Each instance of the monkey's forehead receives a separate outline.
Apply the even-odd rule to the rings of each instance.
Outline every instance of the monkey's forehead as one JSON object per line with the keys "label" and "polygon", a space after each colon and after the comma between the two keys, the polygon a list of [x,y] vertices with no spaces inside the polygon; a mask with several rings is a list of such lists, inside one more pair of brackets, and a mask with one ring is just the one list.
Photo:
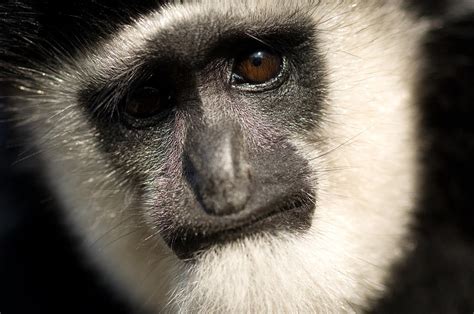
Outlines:
{"label": "monkey's forehead", "polygon": [[[191,1],[180,4],[166,4],[147,14],[141,16],[131,23],[125,26],[108,41],[96,55],[96,60],[111,61],[137,58],[145,51],[158,50],[176,58],[187,55],[196,55],[206,48],[214,45],[218,41],[233,34],[263,36],[267,34],[287,32],[294,30],[302,33],[312,26],[312,15],[308,12],[306,0],[289,4],[278,0],[276,1],[243,1],[247,5],[242,5],[242,1],[223,1],[218,3],[211,1]],[[113,50],[113,55],[109,54]]]}
{"label": "monkey's forehead", "polygon": [[[164,4],[146,14],[140,16],[117,31],[110,37],[95,45],[85,55],[81,53],[80,60],[72,60],[70,69],[66,68],[66,72],[73,73],[81,72],[79,76],[87,81],[106,82],[112,78],[127,80],[135,72],[140,72],[152,56],[156,59],[165,60],[169,59],[193,62],[211,50],[217,43],[232,37],[237,38],[244,37],[258,39],[270,35],[285,35],[294,39],[303,41],[312,37],[314,33],[331,31],[338,28],[351,26],[356,23],[373,24],[378,19],[382,20],[380,13],[386,10],[373,10],[369,4],[377,0],[363,1],[359,0],[345,1],[325,1],[297,0],[293,1],[273,0],[232,0],[220,1],[205,0],[201,1],[175,1]],[[393,2],[385,7],[393,12]]]}
{"label": "monkey's forehead", "polygon": [[241,31],[251,34],[263,34],[276,31],[283,31],[287,28],[298,28],[302,32],[312,24],[323,25],[334,25],[360,18],[360,14],[367,18],[367,14],[375,8],[368,5],[375,0],[363,1],[359,0],[343,1],[323,1],[299,0],[290,1],[278,0],[227,0],[218,2],[211,0],[204,0],[200,1],[173,1],[181,3],[169,3],[158,7],[154,10],[140,17],[124,28],[117,38],[132,48],[145,44],[149,41],[161,42],[169,48],[173,48],[172,44],[176,41],[182,45],[192,41],[193,46],[181,46],[182,50],[193,48],[198,49],[204,45],[209,45],[214,40],[231,32]]}

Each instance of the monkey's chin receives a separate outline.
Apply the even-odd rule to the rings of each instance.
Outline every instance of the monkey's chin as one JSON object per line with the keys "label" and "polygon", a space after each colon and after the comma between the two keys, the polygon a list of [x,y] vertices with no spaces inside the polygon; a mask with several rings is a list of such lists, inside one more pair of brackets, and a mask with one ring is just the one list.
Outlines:
{"label": "monkey's chin", "polygon": [[232,225],[224,229],[220,229],[213,232],[192,233],[188,231],[181,234],[175,234],[173,242],[167,242],[168,245],[180,259],[192,260],[208,250],[212,247],[225,245],[231,242],[238,241],[247,238],[253,238],[263,234],[267,236],[278,236],[281,232],[290,233],[303,233],[311,227],[311,223],[315,207],[314,201],[303,202],[301,201],[288,202],[285,206],[259,215],[253,216],[240,224]]}

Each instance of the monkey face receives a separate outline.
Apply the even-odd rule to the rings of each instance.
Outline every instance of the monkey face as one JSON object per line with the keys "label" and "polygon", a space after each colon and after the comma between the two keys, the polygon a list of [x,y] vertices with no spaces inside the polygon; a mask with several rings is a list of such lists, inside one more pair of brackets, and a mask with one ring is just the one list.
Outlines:
{"label": "monkey face", "polygon": [[[309,228],[315,207],[317,176],[312,172],[307,159],[299,152],[292,140],[310,137],[317,141],[316,131],[324,98],[323,77],[316,74],[321,72],[322,64],[317,52],[311,23],[304,16],[295,21],[298,26],[282,24],[266,31],[260,20],[254,22],[252,31],[236,29],[234,20],[220,21],[222,30],[217,38],[214,32],[207,34],[190,32],[186,29],[195,25],[181,20],[183,32],[171,32],[166,28],[156,30],[147,41],[146,53],[132,78],[121,77],[116,83],[113,76],[95,81],[106,82],[106,86],[100,84],[90,85],[81,94],[81,104],[99,130],[99,136],[104,139],[103,149],[118,170],[125,176],[131,176],[138,182],[140,202],[149,204],[143,211],[147,222],[179,256],[189,258],[197,250],[259,232],[276,232],[280,230],[299,232]],[[107,98],[112,94],[120,96],[113,101]],[[101,106],[105,108],[98,114],[93,114]],[[183,40],[175,44],[177,35]],[[132,83],[124,87],[124,80]],[[203,43],[195,48],[197,40]],[[211,14],[210,19],[220,20]]]}
{"label": "monkey face", "polygon": [[140,303],[150,299],[155,308],[241,312],[281,310],[307,312],[344,311],[377,296],[394,261],[402,254],[416,191],[416,112],[412,105],[412,85],[416,78],[417,43],[424,29],[404,14],[398,3],[285,1],[247,1],[221,2],[203,1],[165,6],[111,32],[108,37],[73,56],[57,56],[61,62],[28,73],[21,90],[36,93],[28,100],[28,119],[36,144],[41,146],[48,173],[77,233],[84,239],[85,249],[103,270]]}

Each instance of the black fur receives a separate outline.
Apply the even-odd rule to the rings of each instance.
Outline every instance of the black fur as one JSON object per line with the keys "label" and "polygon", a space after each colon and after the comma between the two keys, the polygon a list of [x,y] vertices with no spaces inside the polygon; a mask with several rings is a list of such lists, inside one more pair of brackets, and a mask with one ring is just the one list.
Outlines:
{"label": "black fur", "polygon": [[420,94],[419,103],[422,108],[422,137],[425,142],[425,149],[421,160],[426,167],[422,183],[423,193],[419,203],[417,220],[414,227],[417,237],[417,245],[410,256],[399,265],[393,276],[391,295],[382,301],[375,312],[400,313],[472,313],[474,309],[474,207],[472,199],[474,184],[474,91],[472,87],[474,82],[474,13],[444,22],[440,27],[429,34],[425,46],[427,61],[425,72],[419,85]]}

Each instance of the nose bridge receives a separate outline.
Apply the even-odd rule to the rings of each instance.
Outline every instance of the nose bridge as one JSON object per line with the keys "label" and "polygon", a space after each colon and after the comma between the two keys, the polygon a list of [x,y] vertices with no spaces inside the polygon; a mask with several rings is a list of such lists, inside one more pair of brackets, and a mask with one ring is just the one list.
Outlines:
{"label": "nose bridge", "polygon": [[231,121],[221,121],[220,123],[211,125],[202,125],[190,131],[186,140],[184,162],[188,180],[196,195],[206,212],[215,215],[228,215],[242,210],[245,206],[249,197],[250,169],[242,131],[239,126]]}

